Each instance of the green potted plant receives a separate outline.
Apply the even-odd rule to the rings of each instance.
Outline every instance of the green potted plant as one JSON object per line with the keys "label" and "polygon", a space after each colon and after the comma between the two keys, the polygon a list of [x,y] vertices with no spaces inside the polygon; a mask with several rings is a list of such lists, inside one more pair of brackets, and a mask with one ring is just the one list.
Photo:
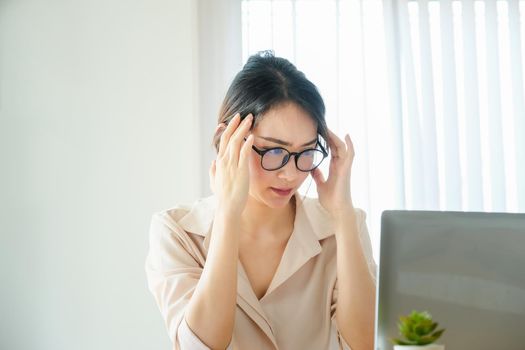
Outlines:
{"label": "green potted plant", "polygon": [[412,311],[409,315],[399,317],[398,327],[399,333],[404,339],[393,338],[391,341],[394,343],[394,350],[443,350],[445,349],[444,345],[433,344],[443,333],[445,329],[436,330],[439,323],[433,321],[431,315],[427,312]]}

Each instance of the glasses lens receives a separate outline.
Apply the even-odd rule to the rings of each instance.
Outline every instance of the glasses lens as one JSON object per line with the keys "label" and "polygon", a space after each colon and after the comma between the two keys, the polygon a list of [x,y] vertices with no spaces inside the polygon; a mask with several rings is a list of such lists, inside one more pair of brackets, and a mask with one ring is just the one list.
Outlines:
{"label": "glasses lens", "polygon": [[289,153],[285,150],[281,148],[275,148],[267,151],[262,158],[262,167],[267,170],[275,170],[283,166],[287,162],[289,157]]}
{"label": "glasses lens", "polygon": [[320,150],[316,150],[312,149],[313,150],[307,150],[300,154],[297,160],[297,166],[299,170],[304,171],[310,171],[320,165],[320,164],[324,158],[324,154]]}

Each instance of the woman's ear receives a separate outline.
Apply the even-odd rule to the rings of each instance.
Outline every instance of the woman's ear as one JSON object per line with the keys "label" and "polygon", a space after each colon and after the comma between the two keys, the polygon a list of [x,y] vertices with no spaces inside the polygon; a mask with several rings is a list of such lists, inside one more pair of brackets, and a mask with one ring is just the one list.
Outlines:
{"label": "woman's ear", "polygon": [[225,130],[225,126],[226,127],[224,123],[221,123],[217,125],[215,131],[216,136],[218,134],[223,134],[221,133]]}
{"label": "woman's ear", "polygon": [[215,182],[216,164],[216,160],[214,159],[211,164],[209,170],[209,183],[212,193],[215,193]]}
{"label": "woman's ear", "polygon": [[213,143],[217,153],[218,153],[219,150],[220,138],[226,127],[224,123],[221,123],[216,126],[216,127],[213,138]]}
{"label": "woman's ear", "polygon": [[226,129],[226,125],[223,123],[219,124],[218,124],[215,130],[215,135],[219,140],[222,134],[225,130]]}

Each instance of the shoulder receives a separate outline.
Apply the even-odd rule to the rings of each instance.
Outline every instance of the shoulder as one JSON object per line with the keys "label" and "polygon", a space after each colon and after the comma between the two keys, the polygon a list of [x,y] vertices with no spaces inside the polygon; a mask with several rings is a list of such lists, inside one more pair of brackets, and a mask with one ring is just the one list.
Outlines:
{"label": "shoulder", "polygon": [[184,217],[188,214],[191,209],[191,205],[187,204],[178,204],[178,205],[155,212],[152,214],[152,218],[157,220],[166,221],[177,223]]}
{"label": "shoulder", "polygon": [[149,251],[148,256],[149,266],[157,270],[168,270],[180,266],[185,266],[202,267],[205,260],[205,253],[203,247],[205,235],[211,225],[211,218],[213,218],[213,201],[208,197],[196,200],[192,205],[181,204],[153,213],[149,230]]}
{"label": "shoulder", "polygon": [[215,209],[215,196],[210,196],[198,199],[191,204],[181,204],[153,213],[152,218],[152,223],[160,223],[174,230],[190,232],[202,235],[205,235],[212,221]]}

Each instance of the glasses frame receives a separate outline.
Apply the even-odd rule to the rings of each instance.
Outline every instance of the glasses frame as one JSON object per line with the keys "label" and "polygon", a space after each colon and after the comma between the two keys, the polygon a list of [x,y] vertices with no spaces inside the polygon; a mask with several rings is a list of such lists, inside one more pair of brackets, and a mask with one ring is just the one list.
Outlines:
{"label": "glasses frame", "polygon": [[[319,146],[321,148],[312,148],[306,149],[300,152],[291,152],[286,149],[282,147],[274,147],[264,150],[260,149],[254,145],[252,145],[252,149],[261,156],[261,166],[264,170],[269,171],[275,171],[280,169],[284,167],[290,160],[293,155],[296,169],[302,172],[310,172],[319,167],[326,157],[328,157],[328,153],[319,140],[318,138],[315,147]],[[279,168],[273,169],[266,169],[263,165],[263,157],[267,152],[278,149],[285,151],[288,155],[286,160]],[[300,155],[309,151],[322,151],[323,157],[320,162],[316,166],[309,170],[303,170],[298,167],[298,159]],[[243,139],[246,140],[246,138]]]}

